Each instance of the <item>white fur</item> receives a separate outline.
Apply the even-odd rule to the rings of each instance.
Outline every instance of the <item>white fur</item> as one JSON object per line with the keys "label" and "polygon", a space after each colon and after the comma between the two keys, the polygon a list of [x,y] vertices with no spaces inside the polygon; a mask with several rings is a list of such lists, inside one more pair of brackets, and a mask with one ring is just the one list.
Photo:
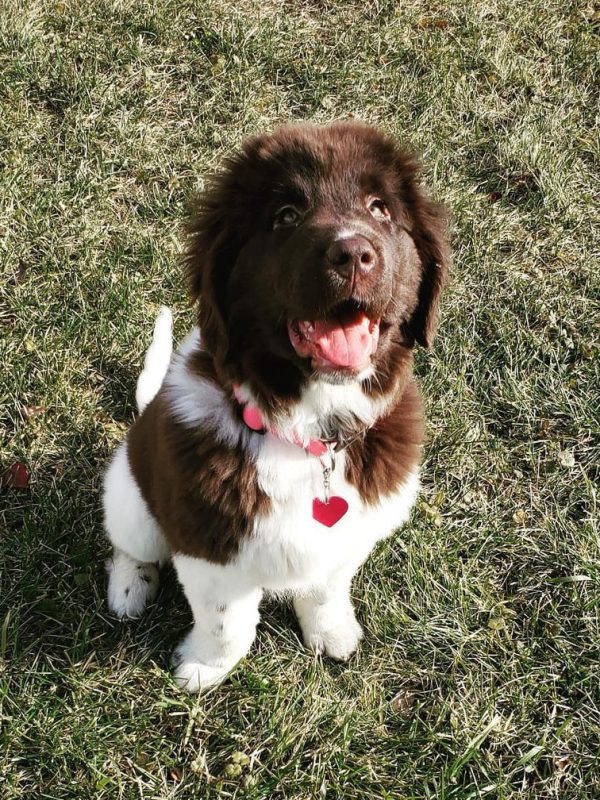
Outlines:
{"label": "white fur", "polygon": [[127,442],[123,442],[117,449],[105,475],[103,499],[105,527],[114,546],[141,563],[166,561],[169,557],[169,547],[156,521],[150,512],[132,475],[127,456]]}
{"label": "white fur", "polygon": [[155,323],[152,342],[146,354],[143,371],[137,380],[136,399],[138,409],[141,413],[158,392],[168,368],[172,353],[172,315],[168,307],[161,307],[160,311]]}
{"label": "white fur", "polygon": [[148,602],[152,601],[156,595],[158,589],[159,579],[158,570],[154,564],[141,562],[131,557],[116,547],[112,559],[106,564],[109,575],[108,602],[110,609],[120,618],[140,616]]}
{"label": "white fur", "polygon": [[418,490],[419,482],[416,474],[395,494],[370,509],[363,503],[356,488],[346,481],[344,474],[345,452],[338,453],[335,470],[331,476],[331,493],[342,497],[350,504],[346,514],[334,527],[328,528],[312,518],[312,502],[315,497],[323,499],[323,473],[319,459],[307,455],[299,448],[267,435],[257,461],[259,483],[271,500],[272,510],[268,516],[257,518],[253,537],[243,542],[237,562],[242,570],[251,569],[262,587],[275,592],[293,591],[302,593],[315,587],[325,586],[341,571],[350,571],[353,575],[379,539],[384,538],[407,519]]}
{"label": "white fur", "polygon": [[241,426],[232,413],[230,405],[226,402],[223,390],[211,382],[200,377],[189,370],[187,361],[191,353],[201,345],[199,328],[194,328],[186,338],[174,356],[165,379],[165,392],[172,412],[175,418],[190,428],[202,427],[211,429],[218,440],[229,445],[235,445],[242,436],[248,441],[251,437]]}
{"label": "white fur", "polygon": [[[130,469],[127,452],[127,442],[123,442],[117,449],[105,473],[103,497],[104,523],[107,534],[113,545],[113,558],[106,564],[109,576],[108,601],[110,609],[120,618],[140,616],[147,603],[154,599],[158,589],[159,577],[155,563],[162,564],[170,557],[169,547],[156,521],[150,512]],[[138,380],[136,395],[138,407],[141,412],[159,391],[168,368],[172,352],[172,318],[170,310],[163,306],[156,320],[152,342],[146,354],[144,368]]]}
{"label": "white fur", "polygon": [[249,649],[254,639],[259,617],[258,607],[262,593],[261,587],[255,584],[250,575],[246,575],[235,566],[212,564],[200,559],[178,554],[172,559],[193,614],[194,620],[193,628],[177,649],[174,656],[176,681],[189,691],[195,691],[221,681]]}
{"label": "white fur", "polygon": [[353,237],[357,235],[357,231],[350,229],[340,229],[335,236],[335,240],[337,241]]}
{"label": "white fur", "polygon": [[[311,438],[318,438],[322,435],[320,424],[325,417],[335,414],[341,422],[351,422],[356,417],[366,427],[370,427],[389,405],[391,398],[383,397],[375,400],[367,396],[361,389],[361,381],[371,375],[372,371],[370,367],[360,379],[350,384],[333,384],[320,380],[311,381],[304,388],[299,402],[289,411],[284,412],[270,420],[272,426],[277,428],[291,443],[296,436],[307,445]],[[247,385],[243,384],[240,388],[240,394],[246,401],[256,405],[257,401]]]}
{"label": "white fur", "polygon": [[342,572],[326,586],[320,587],[307,594],[295,597],[294,606],[303,634],[306,645],[318,654],[325,654],[337,660],[346,661],[355,651],[363,634],[362,629],[356,620],[349,593],[352,575]]}
{"label": "white fur", "polygon": [[[165,382],[165,394],[175,417],[190,428],[209,425],[224,445],[242,444],[256,464],[260,486],[272,501],[269,514],[255,518],[253,535],[244,540],[236,557],[225,566],[174,553],[173,562],[194,616],[194,627],[175,652],[177,683],[193,692],[221,681],[250,648],[259,618],[258,606],[263,591],[292,594],[306,644],[315,651],[345,661],[356,648],[362,633],[354,615],[349,593],[352,577],[377,542],[407,520],[420,486],[416,471],[398,490],[371,507],[363,503],[356,488],[345,480],[345,452],[338,453],[330,490],[348,501],[350,510],[330,529],[312,518],[312,498],[323,496],[323,475],[320,460],[307,454],[303,449],[269,434],[260,437],[249,432],[230,410],[230,402],[221,388],[189,371],[186,362],[193,350],[201,345],[197,329],[190,334],[172,360]],[[107,532],[116,549],[110,580],[109,605],[120,616],[139,613],[149,597],[125,600],[124,596],[138,567],[166,558],[166,541],[145,504],[128,466],[126,445],[120,446],[106,475],[104,503]],[[316,381],[307,388],[291,414],[281,420],[281,424],[306,440],[318,434],[318,421],[333,411],[339,416],[355,414],[368,426],[385,410],[387,401],[371,401],[356,384],[337,386]],[[242,387],[242,394],[251,401],[248,387]]]}

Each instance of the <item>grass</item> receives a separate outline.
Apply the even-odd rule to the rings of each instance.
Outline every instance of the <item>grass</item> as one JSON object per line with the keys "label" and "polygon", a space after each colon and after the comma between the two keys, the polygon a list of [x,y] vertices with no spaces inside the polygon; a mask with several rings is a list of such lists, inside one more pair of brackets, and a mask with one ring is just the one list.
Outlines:
{"label": "grass", "polygon": [[[178,0],[5,0],[0,11],[0,426],[0,464],[25,463],[31,476],[28,489],[0,489],[0,792],[3,798],[383,798],[425,800],[588,798],[600,796],[599,532],[598,528],[599,392],[598,161],[598,15],[591,2],[386,2]],[[346,667],[316,660],[299,647],[297,627],[288,608],[267,601],[255,650],[225,685],[200,699],[181,694],[168,676],[169,654],[191,621],[173,576],[166,574],[158,601],[138,623],[117,624],[104,605],[106,543],[102,535],[98,493],[103,464],[133,418],[134,387],[155,311],[164,302],[176,310],[178,335],[190,324],[178,262],[185,207],[207,173],[246,136],[288,119],[331,120],[351,113],[380,125],[423,152],[427,180],[452,210],[455,263],[435,350],[418,358],[430,418],[423,495],[410,523],[376,552],[355,583],[355,598],[367,637],[358,657]]]}

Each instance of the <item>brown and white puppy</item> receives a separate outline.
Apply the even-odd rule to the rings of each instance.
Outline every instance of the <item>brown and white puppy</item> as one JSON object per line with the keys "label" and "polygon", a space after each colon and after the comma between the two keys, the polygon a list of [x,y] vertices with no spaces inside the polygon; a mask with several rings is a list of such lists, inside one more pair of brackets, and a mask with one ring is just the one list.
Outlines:
{"label": "brown and white puppy", "polygon": [[194,627],[176,651],[176,681],[193,691],[222,680],[251,646],[259,618],[258,608],[263,591],[291,594],[307,646],[334,658],[348,659],[362,636],[349,597],[351,579],[376,543],[406,521],[417,494],[422,424],[420,397],[411,374],[413,345],[429,346],[435,332],[440,294],[446,276],[448,256],[444,213],[419,187],[415,159],[380,131],[353,121],[326,126],[294,125],[248,140],[210,185],[193,218],[186,261],[193,297],[200,300],[198,325],[172,356],[170,313],[160,315],[137,389],[141,414],[107,470],[104,495],[105,524],[114,549],[109,582],[109,606],[120,616],[138,616],[158,586],[157,564],[171,557],[194,616]]}

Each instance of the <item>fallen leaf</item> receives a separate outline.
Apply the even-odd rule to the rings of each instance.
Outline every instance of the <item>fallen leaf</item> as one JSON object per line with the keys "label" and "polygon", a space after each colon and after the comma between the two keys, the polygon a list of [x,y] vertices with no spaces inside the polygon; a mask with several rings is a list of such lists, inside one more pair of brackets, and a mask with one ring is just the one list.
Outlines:
{"label": "fallen leaf", "polygon": [[169,776],[173,782],[177,783],[181,782],[183,776],[182,771],[179,767],[171,767],[169,771]]}
{"label": "fallen leaf", "polygon": [[559,452],[558,457],[559,463],[563,466],[569,468],[573,468],[576,464],[574,453],[570,450],[564,450]]}
{"label": "fallen leaf", "polygon": [[1,482],[3,487],[19,489],[26,489],[29,487],[30,475],[29,471],[23,463],[19,462],[14,462],[7,470],[4,475]]}
{"label": "fallen leaf", "polygon": [[408,714],[415,704],[415,697],[414,693],[408,690],[402,690],[394,696],[391,702],[393,710],[404,716],[408,715]]}
{"label": "fallen leaf", "polygon": [[553,759],[553,763],[554,769],[558,772],[563,772],[569,768],[572,763],[571,757],[567,755],[563,756],[555,756]]}
{"label": "fallen leaf", "polygon": [[38,405],[25,405],[22,409],[25,419],[29,420],[37,416],[44,414],[47,410],[46,406]]}
{"label": "fallen leaf", "polygon": [[538,431],[538,436],[547,436],[550,429],[550,420],[545,418],[540,420]]}
{"label": "fallen leaf", "polygon": [[519,525],[524,525],[527,520],[527,515],[524,509],[517,509],[513,515],[513,521]]}

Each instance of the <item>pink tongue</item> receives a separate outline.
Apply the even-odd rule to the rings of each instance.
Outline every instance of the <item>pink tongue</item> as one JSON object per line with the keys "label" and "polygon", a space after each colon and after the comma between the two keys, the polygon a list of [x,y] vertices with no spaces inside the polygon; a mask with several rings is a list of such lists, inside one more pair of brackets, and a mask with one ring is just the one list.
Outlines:
{"label": "pink tongue", "polygon": [[315,321],[311,341],[318,345],[319,355],[328,362],[337,366],[361,369],[368,365],[370,357],[376,344],[375,336],[370,330],[371,322],[365,314],[358,312],[354,317],[342,323],[339,319]]}

